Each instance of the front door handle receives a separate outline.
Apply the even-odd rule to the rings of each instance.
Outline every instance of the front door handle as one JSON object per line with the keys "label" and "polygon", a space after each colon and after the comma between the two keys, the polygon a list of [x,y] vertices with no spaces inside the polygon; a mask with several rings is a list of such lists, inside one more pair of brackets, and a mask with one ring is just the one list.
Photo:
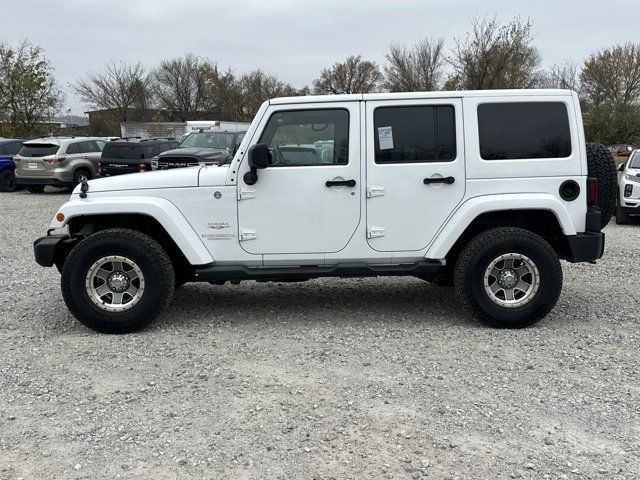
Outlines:
{"label": "front door handle", "polygon": [[455,178],[452,176],[447,176],[449,177],[430,178],[426,178],[422,181],[425,185],[441,183],[448,184],[452,184],[455,182]]}
{"label": "front door handle", "polygon": [[343,186],[353,187],[356,185],[356,181],[353,179],[349,179],[351,180],[329,180],[325,182],[326,187]]}

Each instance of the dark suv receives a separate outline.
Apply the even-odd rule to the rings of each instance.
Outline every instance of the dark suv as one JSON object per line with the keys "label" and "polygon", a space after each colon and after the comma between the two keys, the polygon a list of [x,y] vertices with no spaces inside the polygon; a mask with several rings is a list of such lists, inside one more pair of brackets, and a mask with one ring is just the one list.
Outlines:
{"label": "dark suv", "polygon": [[202,164],[213,164],[222,165],[231,160],[247,131],[230,132],[224,131],[196,131],[185,137],[176,149],[164,152],[152,161],[152,169],[158,170],[195,166]]}
{"label": "dark suv", "polygon": [[179,142],[173,139],[124,139],[110,142],[105,145],[100,161],[100,174],[105,177],[110,176],[131,173],[147,171],[151,170],[151,160],[162,152],[176,148]]}

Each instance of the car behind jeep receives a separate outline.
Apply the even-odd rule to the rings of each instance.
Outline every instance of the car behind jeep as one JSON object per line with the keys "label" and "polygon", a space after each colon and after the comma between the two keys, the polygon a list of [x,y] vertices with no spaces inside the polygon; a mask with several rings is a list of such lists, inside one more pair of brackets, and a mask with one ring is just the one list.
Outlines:
{"label": "car behind jeep", "polygon": [[262,105],[230,163],[90,181],[78,187],[53,218],[48,235],[35,241],[35,260],[42,266],[56,265],[61,272],[62,296],[75,318],[97,331],[116,333],[135,331],[147,325],[169,305],[177,286],[187,282],[300,281],[324,277],[413,276],[434,284],[452,285],[481,321],[498,328],[518,328],[532,325],[551,311],[561,294],[563,278],[561,262],[595,262],[603,255],[605,236],[601,231],[613,215],[616,199],[616,168],[608,148],[585,142],[578,95],[567,90],[511,90],[493,91],[363,94],[272,99]]}
{"label": "car behind jeep", "polygon": [[106,143],[101,139],[86,137],[48,137],[24,142],[18,154],[14,157],[16,181],[18,185],[26,186],[31,193],[38,193],[44,191],[45,186],[50,185],[56,187],[70,187],[98,176],[98,163],[102,149]]}
{"label": "car behind jeep", "polygon": [[177,148],[160,153],[157,158],[152,159],[151,165],[153,170],[163,170],[193,166],[206,165],[221,165],[230,161],[235,153],[246,133],[245,131],[230,132],[224,131],[195,131],[185,137]]}
{"label": "car behind jeep", "polygon": [[619,166],[619,183],[618,202],[616,212],[616,223],[620,225],[624,225],[629,223],[630,217],[635,218],[640,217],[640,150],[634,150],[627,162]]}
{"label": "car behind jeep", "polygon": [[178,141],[171,139],[136,139],[123,139],[112,141],[106,144],[99,163],[101,176],[106,177],[130,173],[142,172],[151,170],[151,161],[163,152],[174,148],[178,145]]}
{"label": "car behind jeep", "polygon": [[20,139],[10,139],[0,138],[0,192],[13,192],[17,187],[15,177],[15,166],[14,157],[19,151],[23,144],[24,140]]}

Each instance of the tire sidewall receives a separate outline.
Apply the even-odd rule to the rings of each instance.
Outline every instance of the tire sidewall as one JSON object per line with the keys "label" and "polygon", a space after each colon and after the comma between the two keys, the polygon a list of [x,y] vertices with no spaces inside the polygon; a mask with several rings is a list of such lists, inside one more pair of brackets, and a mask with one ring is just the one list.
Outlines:
{"label": "tire sidewall", "polygon": [[16,190],[15,175],[13,170],[5,170],[0,173],[0,192],[12,192]]}
{"label": "tire sidewall", "polygon": [[[91,328],[106,333],[115,333],[131,331],[142,328],[152,321],[157,314],[158,308],[166,304],[167,300],[165,296],[167,289],[167,283],[173,285],[173,279],[166,279],[166,271],[162,269],[152,252],[147,251],[135,242],[128,242],[126,238],[118,239],[111,239],[105,238],[98,242],[87,243],[82,242],[74,249],[64,264],[61,281],[68,284],[68,289],[63,288],[63,293],[66,289],[72,298],[68,299],[74,305],[68,305],[74,314],[82,323]],[[145,283],[145,289],[138,303],[129,309],[121,312],[110,312],[100,309],[91,299],[86,290],[86,277],[91,266],[100,259],[112,255],[118,255],[126,258],[136,263],[142,272]]]}
{"label": "tire sidewall", "polygon": [[[492,246],[470,262],[468,268],[470,273],[465,283],[478,307],[494,319],[491,323],[496,327],[510,328],[527,326],[549,310],[549,305],[554,305],[561,290],[561,281],[558,285],[556,272],[558,268],[558,257],[551,256],[536,244],[528,242],[506,241]],[[492,301],[486,292],[484,286],[484,275],[489,264],[499,256],[508,253],[515,253],[527,256],[537,267],[539,274],[539,287],[533,298],[527,303],[519,307],[510,308],[501,306]]]}

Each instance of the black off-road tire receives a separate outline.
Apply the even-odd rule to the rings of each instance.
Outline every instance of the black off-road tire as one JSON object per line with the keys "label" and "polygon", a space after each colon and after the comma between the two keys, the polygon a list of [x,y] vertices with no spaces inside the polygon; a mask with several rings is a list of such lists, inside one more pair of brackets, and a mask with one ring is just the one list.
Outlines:
{"label": "black off-road tire", "polygon": [[4,169],[0,174],[0,192],[11,192],[15,191],[17,186],[16,183],[14,171],[9,169]]}
{"label": "black off-road tire", "polygon": [[618,195],[617,170],[615,162],[610,152],[606,146],[595,143],[587,143],[586,147],[589,177],[598,179],[598,200],[597,205],[600,209],[602,213],[602,221],[601,228],[603,228],[608,224],[616,210],[617,199]]}
{"label": "black off-road tire", "polygon": [[35,194],[36,193],[43,193],[45,188],[45,186],[41,185],[29,185],[28,187],[27,185],[27,190],[31,193]]}
{"label": "black off-road tire", "polygon": [[[64,300],[71,313],[84,325],[98,332],[116,334],[133,332],[143,329],[162,313],[172,300],[175,286],[174,270],[170,259],[165,250],[154,240],[148,236],[134,230],[116,228],[97,232],[83,240],[71,251],[65,262],[62,270],[61,285]],[[134,261],[141,270],[145,280],[145,288],[138,303],[129,309],[121,312],[108,312],[95,305],[88,294],[85,284],[85,279],[91,266],[98,260],[109,255],[118,255]]]}
{"label": "black off-road tire", "polygon": [[[501,227],[485,231],[470,241],[459,255],[455,268],[454,281],[456,291],[473,310],[477,317],[488,326],[499,328],[523,328],[534,324],[546,315],[555,305],[561,293],[563,276],[558,256],[551,246],[541,237],[529,231],[513,227]],[[533,261],[539,272],[539,284],[538,289],[529,302],[517,307],[504,307],[491,300],[484,287],[484,275],[487,268],[493,260],[506,253],[514,253],[524,255]]]}

